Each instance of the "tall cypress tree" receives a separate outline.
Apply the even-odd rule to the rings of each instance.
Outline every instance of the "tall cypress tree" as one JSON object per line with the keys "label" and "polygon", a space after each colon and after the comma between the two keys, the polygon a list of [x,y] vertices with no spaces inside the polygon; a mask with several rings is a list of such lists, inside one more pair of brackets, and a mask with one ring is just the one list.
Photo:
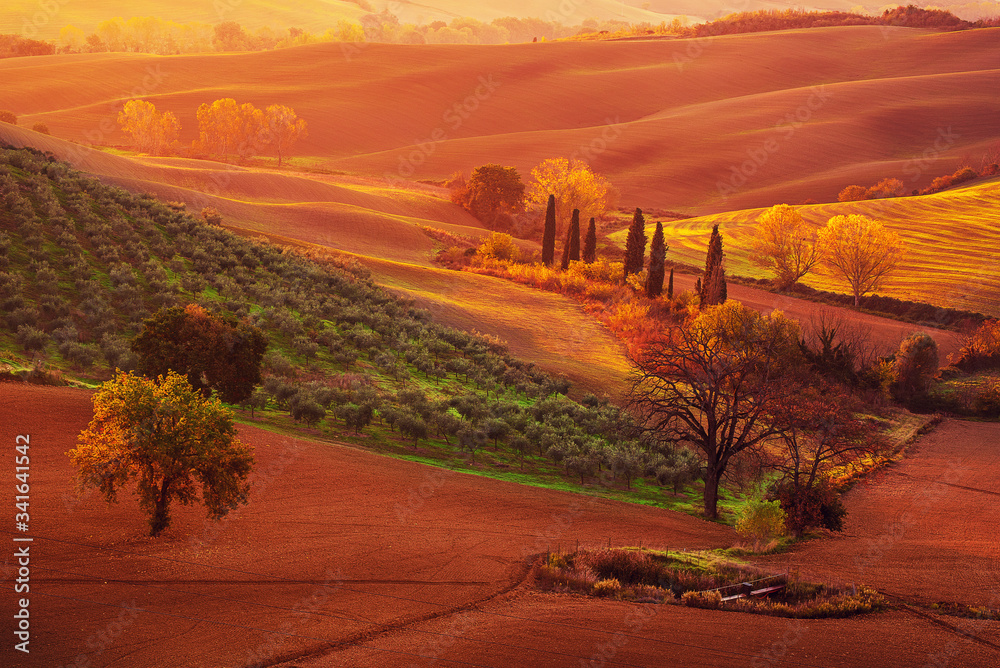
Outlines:
{"label": "tall cypress tree", "polygon": [[672,267],[670,271],[668,284],[667,295],[668,299],[673,299],[674,293],[674,268]]}
{"label": "tall cypress tree", "polygon": [[699,295],[702,307],[723,303],[726,299],[726,288],[723,264],[724,255],[721,236],[717,223],[713,228],[709,244],[704,275],[700,283]]}
{"label": "tall cypress tree", "polygon": [[650,252],[649,273],[647,279],[646,289],[647,297],[652,299],[661,295],[663,290],[663,283],[665,272],[665,261],[666,247],[664,241],[664,236],[662,222],[657,222],[653,238],[650,247]]}
{"label": "tall cypress tree", "polygon": [[580,210],[574,209],[572,213],[569,241],[569,261],[580,261]]}
{"label": "tall cypress tree", "polygon": [[555,196],[550,194],[547,205],[544,230],[542,244],[542,262],[550,267],[554,261],[556,228],[555,205]]}
{"label": "tall cypress tree", "polygon": [[624,280],[627,280],[628,275],[641,272],[644,266],[646,241],[644,218],[640,208],[636,208],[633,221],[627,236],[624,263]]}
{"label": "tall cypress tree", "polygon": [[571,226],[567,228],[567,235],[563,245],[563,249],[561,259],[561,268],[564,272],[569,268],[572,228]]}
{"label": "tall cypress tree", "polygon": [[595,219],[593,216],[589,222],[582,253],[582,260],[588,264],[593,263],[596,259],[596,226]]}

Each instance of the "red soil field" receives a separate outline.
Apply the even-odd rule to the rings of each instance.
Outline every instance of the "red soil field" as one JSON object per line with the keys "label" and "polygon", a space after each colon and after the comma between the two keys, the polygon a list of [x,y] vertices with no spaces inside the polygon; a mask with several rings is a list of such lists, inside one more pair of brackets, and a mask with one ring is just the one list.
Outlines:
{"label": "red soil field", "polygon": [[[585,544],[660,544],[691,548],[725,546],[735,539],[728,528],[676,513],[528,487],[427,467],[351,448],[283,437],[251,427],[240,427],[241,437],[256,448],[257,475],[251,503],[220,524],[206,523],[201,507],[174,507],[174,523],[159,539],[151,540],[136,501],[129,493],[111,508],[95,493],[76,495],[68,452],[91,416],[90,392],[0,383],[0,423],[11,454],[16,434],[31,434],[31,655],[25,663],[7,642],[0,649],[0,666],[67,665],[82,653],[96,666],[243,666],[265,656],[269,661],[471,605],[511,588],[524,578],[528,557],[579,540]],[[294,611],[322,598],[321,613],[305,616]],[[5,557],[4,582],[12,584],[11,550]],[[13,592],[3,600],[3,614],[13,614]],[[141,612],[122,611],[125,604],[139,607]]]}
{"label": "red soil field", "polygon": [[[920,665],[938,655],[962,667],[996,665],[999,625],[895,612],[846,620],[795,622],[783,619],[539,594],[524,585],[529,557],[549,549],[641,544],[652,547],[697,548],[728,546],[736,537],[728,528],[672,512],[527,487],[427,467],[348,447],[283,436],[241,425],[241,437],[254,446],[258,465],[250,504],[218,524],[205,522],[200,507],[174,507],[174,524],[158,539],[148,539],[144,519],[130,494],[110,508],[96,493],[77,495],[67,452],[90,417],[90,392],[0,383],[0,439],[12,448],[17,434],[31,434],[31,526],[31,576],[31,660],[4,644],[0,651],[3,666],[240,666],[253,664],[298,666],[525,665],[575,666],[593,659],[604,665],[724,665],[891,666]],[[848,494],[849,525],[846,537],[811,541],[771,560],[777,570],[793,562],[805,576],[875,583],[904,598],[985,603],[985,594],[996,589],[996,548],[986,539],[994,523],[983,494],[995,494],[997,425],[950,423],[918,443],[914,456],[885,477]],[[914,506],[906,486],[912,478],[940,479],[942,465],[953,459],[961,468],[901,539],[858,574],[851,558],[885,532],[885,521]],[[3,579],[8,588],[16,575],[6,554]],[[4,597],[2,615],[13,614],[13,593]]]}

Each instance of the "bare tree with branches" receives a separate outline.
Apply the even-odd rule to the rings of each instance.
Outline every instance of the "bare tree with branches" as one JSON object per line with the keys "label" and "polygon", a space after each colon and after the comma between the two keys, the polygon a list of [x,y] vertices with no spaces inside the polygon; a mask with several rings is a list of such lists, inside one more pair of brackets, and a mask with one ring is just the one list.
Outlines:
{"label": "bare tree with branches", "polygon": [[889,445],[880,432],[858,416],[862,408],[859,401],[834,384],[822,384],[795,391],[795,400],[779,406],[779,411],[772,419],[783,426],[780,438],[781,447],[773,452],[770,466],[782,474],[778,495],[786,512],[788,528],[798,536],[808,527],[822,525],[834,530],[840,530],[840,514],[825,507],[833,504],[837,492],[827,489],[828,475],[833,467],[845,466],[862,459],[879,457],[887,451]]}
{"label": "bare tree with branches", "polygon": [[763,316],[737,302],[729,302],[710,309],[689,323],[672,328],[665,339],[650,346],[631,360],[633,365],[629,403],[647,429],[661,441],[688,444],[700,450],[705,459],[704,510],[707,517],[718,517],[718,489],[720,481],[735,456],[783,433],[785,426],[777,417],[788,398],[787,376],[801,366],[798,326],[778,312]]}

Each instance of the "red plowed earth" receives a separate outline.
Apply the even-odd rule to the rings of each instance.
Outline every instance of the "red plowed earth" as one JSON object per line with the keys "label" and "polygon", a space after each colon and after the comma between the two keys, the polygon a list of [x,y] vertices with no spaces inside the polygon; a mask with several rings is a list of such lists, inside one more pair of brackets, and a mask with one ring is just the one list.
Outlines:
{"label": "red plowed earth", "polygon": [[[205,523],[201,507],[175,507],[173,525],[157,540],[146,538],[144,518],[131,494],[110,508],[96,493],[77,495],[67,452],[91,415],[90,392],[0,383],[0,442],[7,443],[12,482],[15,435],[31,434],[31,519],[28,533],[14,531],[12,510],[7,535],[30,536],[30,655],[14,652],[10,634],[0,647],[0,666],[230,666],[287,664],[301,666],[564,666],[593,665],[922,665],[937,656],[958,667],[995,665],[997,624],[962,626],[975,639],[908,612],[798,624],[781,619],[537,594],[518,586],[525,578],[527,557],[555,545],[642,544],[696,548],[728,545],[735,539],[727,528],[665,511],[531,488],[421,466],[350,448],[285,437],[243,426],[240,435],[256,449],[257,466],[251,503],[220,523]],[[960,461],[974,473],[954,482],[937,501],[944,504],[951,494],[979,494],[954,485],[988,489],[989,459],[979,449]],[[973,512],[966,512],[959,524],[941,523],[918,551],[928,552],[967,536],[981,536]],[[13,548],[4,553],[2,616],[10,621],[15,610]],[[966,566],[951,561],[952,569],[984,568],[983,587],[996,583],[984,562],[997,556],[981,543],[965,552],[978,560]],[[849,552],[815,557],[842,575],[850,570]],[[868,567],[864,580],[875,581],[893,560],[888,556]],[[796,557],[805,571],[809,551],[843,543],[822,539]],[[897,594],[905,577],[889,575],[878,582]],[[916,557],[903,564],[917,579],[921,563]],[[867,489],[859,488],[849,500],[854,513]],[[872,531],[861,519],[853,532]],[[922,445],[914,461],[933,449]]]}

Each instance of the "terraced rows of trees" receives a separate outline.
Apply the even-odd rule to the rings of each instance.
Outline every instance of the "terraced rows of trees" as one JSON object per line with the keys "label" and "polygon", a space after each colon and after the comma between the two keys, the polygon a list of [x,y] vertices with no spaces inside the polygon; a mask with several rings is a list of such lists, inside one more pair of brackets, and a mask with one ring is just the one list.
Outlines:
{"label": "terraced rows of trees", "polygon": [[47,368],[103,379],[115,368],[130,370],[143,367],[144,346],[133,343],[157,314],[179,306],[259,328],[268,338],[262,385],[243,402],[247,408],[286,413],[299,422],[339,434],[378,429],[414,448],[440,447],[472,460],[484,449],[513,466],[541,468],[581,480],[628,486],[638,477],[679,489],[697,475],[698,460],[686,450],[640,440],[630,418],[618,408],[589,394],[580,404],[565,397],[570,385],[512,357],[500,342],[432,323],[428,314],[383,291],[355,261],[328,255],[307,256],[266,243],[244,239],[208,222],[214,213],[195,218],[182,209],[80,176],[65,165],[34,151],[5,149],[0,154],[0,302],[4,315],[0,342],[6,350],[20,350],[34,361],[37,377]]}

